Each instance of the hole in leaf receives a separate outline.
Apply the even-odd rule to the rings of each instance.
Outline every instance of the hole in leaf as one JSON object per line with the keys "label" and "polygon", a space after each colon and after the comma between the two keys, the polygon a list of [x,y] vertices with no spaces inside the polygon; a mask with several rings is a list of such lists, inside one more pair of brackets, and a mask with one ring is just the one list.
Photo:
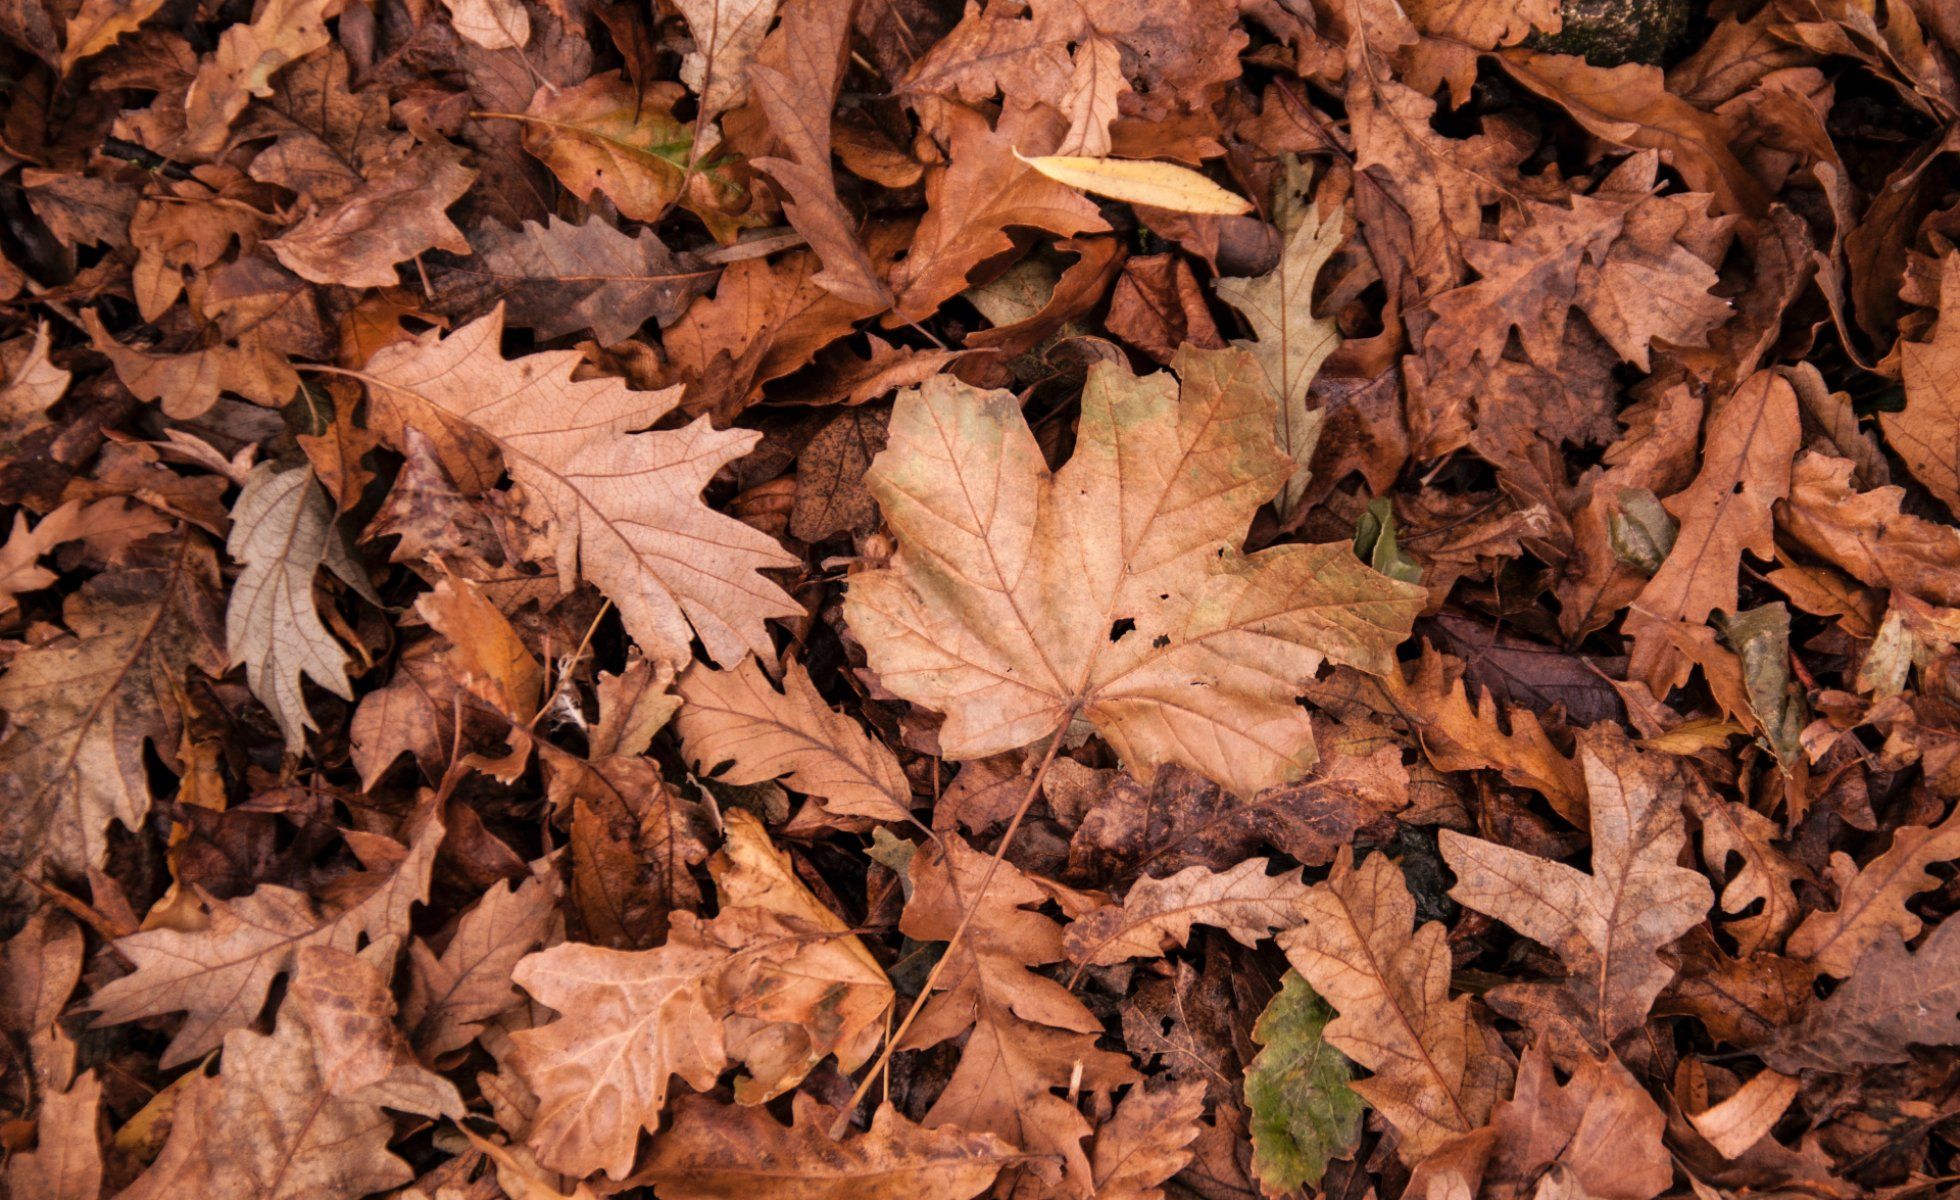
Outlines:
{"label": "hole in leaf", "polygon": [[1109,635],[1109,640],[1113,643],[1117,642],[1136,628],[1136,619],[1126,617],[1117,620],[1112,624]]}

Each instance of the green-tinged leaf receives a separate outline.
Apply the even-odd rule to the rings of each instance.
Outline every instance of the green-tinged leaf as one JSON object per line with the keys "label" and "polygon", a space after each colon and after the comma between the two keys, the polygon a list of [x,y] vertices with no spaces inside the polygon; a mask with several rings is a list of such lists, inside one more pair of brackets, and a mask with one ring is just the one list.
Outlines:
{"label": "green-tinged leaf", "polygon": [[1422,567],[1399,549],[1391,501],[1385,497],[1372,500],[1358,520],[1354,545],[1355,553],[1379,573],[1407,583],[1420,583]]}
{"label": "green-tinged leaf", "polygon": [[1245,1074],[1245,1096],[1251,1112],[1254,1172],[1270,1194],[1318,1184],[1329,1161],[1352,1151],[1360,1133],[1363,1102],[1348,1086],[1353,1072],[1350,1062],[1322,1038],[1324,1028],[1334,1013],[1297,971],[1287,971],[1280,990],[1255,1022],[1252,1038],[1263,1047]]}

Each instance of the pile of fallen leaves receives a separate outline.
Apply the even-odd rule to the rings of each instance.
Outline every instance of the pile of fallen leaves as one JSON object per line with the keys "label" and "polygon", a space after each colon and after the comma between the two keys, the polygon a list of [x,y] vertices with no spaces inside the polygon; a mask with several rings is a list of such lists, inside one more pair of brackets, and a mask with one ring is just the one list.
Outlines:
{"label": "pile of fallen leaves", "polygon": [[1960,1173],[1960,679],[1960,9],[1920,0],[803,0],[0,0],[0,1155],[12,1200],[598,1200],[1445,1198],[1934,1197]]}

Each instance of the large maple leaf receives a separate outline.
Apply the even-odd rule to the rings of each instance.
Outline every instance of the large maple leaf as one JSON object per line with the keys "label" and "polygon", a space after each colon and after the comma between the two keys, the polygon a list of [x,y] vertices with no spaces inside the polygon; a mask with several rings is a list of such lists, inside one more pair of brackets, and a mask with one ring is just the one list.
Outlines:
{"label": "large maple leaf", "polygon": [[746,650],[771,654],[764,619],[798,614],[803,610],[757,571],[796,563],[772,538],[707,508],[698,496],[719,468],[747,452],[761,436],[749,431],[717,431],[703,418],[679,429],[641,433],[674,409],[681,389],[637,393],[613,378],[573,380],[578,353],[558,350],[506,361],[498,351],[504,317],[501,306],[445,338],[430,335],[380,350],[360,374],[372,391],[374,424],[400,445],[407,426],[441,430],[443,438],[490,440],[512,475],[548,515],[561,572],[569,581],[573,566],[617,604],[628,632],[653,656],[679,664],[690,661],[689,638],[697,633],[713,660],[732,664]]}
{"label": "large maple leaf", "polygon": [[1310,720],[1294,698],[1326,659],[1385,674],[1423,601],[1423,590],[1369,570],[1344,543],[1278,546],[1247,555],[1239,545],[1254,511],[1289,478],[1293,463],[1274,446],[1272,398],[1259,365],[1243,353],[1184,349],[1174,362],[1181,381],[1163,372],[1142,378],[1103,363],[1090,373],[1074,456],[1051,473],[1011,393],[976,389],[943,377],[901,397],[893,413],[889,446],[874,463],[868,481],[901,545],[890,568],[854,578],[845,614],[886,688],[948,716],[939,738],[947,756],[966,760],[1018,749],[1086,716],[1141,778],[1161,763],[1180,762],[1245,795],[1296,777],[1316,760]]}

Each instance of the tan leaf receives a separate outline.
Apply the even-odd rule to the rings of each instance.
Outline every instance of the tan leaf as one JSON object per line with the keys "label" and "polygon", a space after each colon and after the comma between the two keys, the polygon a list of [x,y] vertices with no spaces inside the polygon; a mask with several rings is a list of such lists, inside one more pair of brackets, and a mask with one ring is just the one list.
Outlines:
{"label": "tan leaf", "polygon": [[1237,216],[1253,211],[1251,201],[1226,190],[1197,171],[1171,163],[1058,155],[1020,159],[1042,175],[1073,188],[1129,203],[1173,212],[1217,216]]}
{"label": "tan leaf", "polygon": [[1297,465],[1275,501],[1282,520],[1292,516],[1299,506],[1309,479],[1309,466],[1324,418],[1308,404],[1309,387],[1324,361],[1341,342],[1333,318],[1314,316],[1312,305],[1315,282],[1323,266],[1345,240],[1348,222],[1344,210],[1324,217],[1313,199],[1304,194],[1308,176],[1297,165],[1283,180],[1275,220],[1286,240],[1274,270],[1257,278],[1220,278],[1215,285],[1216,294],[1243,314],[1257,338],[1252,341],[1236,340],[1233,344],[1251,352],[1264,369],[1277,398],[1276,437],[1279,446]]}
{"label": "tan leaf", "polygon": [[304,748],[306,730],[315,727],[300,688],[303,675],[349,701],[354,696],[346,675],[347,653],[320,620],[314,597],[314,578],[323,564],[365,591],[368,587],[334,526],[334,509],[307,467],[282,473],[270,462],[256,468],[234,504],[227,552],[245,568],[233,587],[226,614],[227,652],[233,664],[244,663],[252,690],[278,720],[289,752],[297,753]]}
{"label": "tan leaf", "polygon": [[1279,935],[1289,962],[1340,1015],[1323,1029],[1323,1038],[1374,1075],[1350,1085],[1397,1130],[1402,1161],[1413,1164],[1452,1139],[1481,1127],[1511,1076],[1508,1062],[1493,1052],[1491,1036],[1466,998],[1449,999],[1450,958],[1444,926],[1434,921],[1415,928],[1415,903],[1397,866],[1377,853],[1356,869],[1351,848],[1343,847],[1327,880],[1309,890],[1306,926]]}
{"label": "tan leaf", "polygon": [[937,379],[897,401],[888,446],[872,467],[870,485],[901,545],[890,569],[853,576],[844,612],[885,688],[948,715],[939,742],[949,758],[977,758],[1026,746],[1085,716],[1140,778],[1162,763],[1186,764],[1244,796],[1299,776],[1315,760],[1310,720],[1293,699],[1326,658],[1383,674],[1425,593],[1367,569],[1344,543],[1278,546],[1248,556],[1238,548],[1246,523],[1293,470],[1271,441],[1271,401],[1255,363],[1242,353],[1184,351],[1177,360],[1182,383],[1162,373],[1140,379],[1107,362],[1090,370],[1074,456],[1059,472],[1049,472],[1013,396]]}
{"label": "tan leaf", "polygon": [[454,645],[449,663],[473,693],[520,725],[531,720],[538,710],[545,681],[544,671],[505,616],[467,579],[446,575],[433,590],[416,600],[416,611]]}
{"label": "tan leaf", "polygon": [[1568,1180],[1567,1196],[1597,1200],[1649,1200],[1667,1189],[1673,1177],[1672,1163],[1662,1137],[1667,1122],[1663,1113],[1626,1067],[1610,1055],[1602,1059],[1581,1058],[1565,1084],[1558,1084],[1549,1053],[1536,1047],[1523,1056],[1514,1095],[1493,1110],[1491,1128],[1496,1134],[1480,1194],[1499,1200],[1532,1196],[1548,1199],[1538,1180],[1549,1175]]}
{"label": "tan leaf", "polygon": [[0,546],[0,616],[15,610],[19,594],[45,588],[56,582],[59,576],[40,565],[40,559],[61,545],[85,539],[92,553],[114,560],[131,542],[170,531],[170,522],[154,509],[113,497],[86,503],[78,499],[66,502],[30,527],[25,512],[15,511],[13,529]]}
{"label": "tan leaf", "polygon": [[40,863],[76,875],[103,863],[111,821],[138,830],[151,810],[149,744],[166,753],[175,748],[182,727],[178,694],[193,669],[216,677],[224,671],[217,558],[201,535],[189,530],[135,545],[122,567],[93,576],[65,603],[63,616],[71,634],[15,653],[0,681],[0,709],[10,715],[0,754],[0,863],[23,872]]}
{"label": "tan leaf", "polygon": [[1881,414],[1880,423],[1888,443],[1922,484],[1954,511],[1960,511],[1960,393],[1960,287],[1960,254],[1948,253],[1940,262],[1940,314],[1929,341],[1901,341],[1900,365],[1906,392],[1906,406],[1902,411]]}
{"label": "tan leaf", "polygon": [[1164,1194],[1162,1186],[1193,1158],[1188,1145],[1199,1136],[1204,1106],[1205,1084],[1197,1079],[1146,1092],[1142,1084],[1133,1085],[1110,1118],[1098,1129],[1091,1157],[1096,1200],[1161,1200]]}
{"label": "tan leaf", "polygon": [[528,11],[518,0],[444,0],[445,7],[449,10],[451,24],[458,34],[486,50],[519,49],[530,40],[531,29]]}
{"label": "tan leaf", "polygon": [[431,1060],[470,1044],[486,1021],[520,1002],[511,978],[515,964],[544,940],[554,918],[558,888],[555,874],[530,876],[514,889],[505,879],[492,886],[475,905],[463,914],[438,955],[428,941],[418,938],[410,942],[409,988],[402,1019],[424,1056]]}
{"label": "tan leaf", "polygon": [[515,231],[490,222],[471,233],[472,257],[459,261],[438,277],[437,289],[445,312],[456,318],[473,317],[500,299],[505,304],[509,323],[534,328],[542,337],[553,338],[588,329],[603,345],[626,341],[650,318],[663,327],[678,319],[692,298],[712,285],[716,273],[712,269],[688,270],[649,228],[630,236],[596,216],[576,225],[552,215],[543,225],[528,221]]}
{"label": "tan leaf", "polygon": [[681,78],[698,97],[706,119],[712,119],[743,101],[748,91],[748,70],[776,14],[778,0],[677,0],[677,6],[694,36],[695,48],[681,63]]}
{"label": "tan leaf", "polygon": [[385,936],[405,937],[411,907],[426,900],[433,861],[444,830],[433,804],[417,816],[406,848],[370,834],[364,843],[375,860],[368,870],[340,883],[337,907],[322,907],[297,890],[268,883],[233,901],[208,900],[209,925],[197,930],[154,929],[117,939],[117,950],[136,965],[136,970],[97,989],[90,1003],[102,1023],[119,1023],[181,1011],[187,1015],[160,1059],[166,1068],[190,1061],[217,1047],[230,1031],[242,1030],[256,1019],[276,978],[293,971],[303,950],[317,945],[347,951]]}
{"label": "tan leaf", "polygon": [[968,1034],[954,1073],[921,1123],[994,1134],[1031,1154],[1054,1160],[1037,1169],[1048,1186],[1086,1194],[1094,1176],[1081,1142],[1092,1129],[1075,1105],[1054,1092],[1058,1088],[1107,1092],[1136,1078],[1124,1056],[1095,1048],[1101,1022],[1061,983],[1029,969],[1064,959],[1062,927],[1029,907],[1047,900],[1048,890],[1010,864],[1001,864],[984,893],[978,887],[990,861],[955,835],[943,834],[939,843],[920,848],[907,870],[914,889],[901,918],[900,930],[918,941],[946,942],[960,926],[968,903],[976,906],[972,920],[899,1048],[916,1050]]}
{"label": "tan leaf", "polygon": [[454,1085],[418,1062],[393,1020],[396,1010],[389,979],[401,938],[389,935],[371,943],[361,954],[321,943],[301,947],[285,1004],[302,1017],[313,1036],[316,1064],[324,1091],[330,1095],[430,1117],[460,1120],[464,1105]]}
{"label": "tan leaf", "polygon": [[1861,869],[1844,852],[1833,852],[1830,872],[1839,889],[1836,909],[1812,911],[1788,940],[1789,954],[1810,961],[1821,971],[1838,978],[1850,977],[1864,953],[1890,929],[1906,940],[1918,935],[1923,920],[1905,906],[1918,893],[1939,886],[1940,882],[1926,867],[1960,858],[1960,811],[1936,826],[1906,825],[1895,831],[1888,849]]}
{"label": "tan leaf", "polygon": [[950,130],[950,165],[929,170],[926,184],[927,214],[918,227],[910,253],[894,271],[890,282],[898,294],[893,310],[898,320],[918,321],[932,314],[947,300],[965,290],[967,273],[988,259],[1013,248],[1007,226],[1035,227],[1060,236],[1109,230],[1094,204],[1071,188],[1048,179],[1018,158],[1008,133],[991,129],[985,116],[965,107],[949,106],[943,111]]}
{"label": "tan leaf", "polygon": [[1790,1074],[1804,1069],[1843,1072],[1867,1065],[1910,1061],[1913,1045],[1949,1045],[1960,1043],[1960,955],[1960,923],[1943,922],[1915,952],[1909,952],[1895,930],[1883,929],[1843,984],[1824,1001],[1811,1004],[1803,1020],[1780,1027],[1773,1042],[1762,1051],[1766,1063]]}
{"label": "tan leaf", "polygon": [[752,1200],[760,1194],[783,1200],[967,1200],[985,1191],[1004,1164],[1018,1157],[1010,1147],[991,1135],[944,1128],[929,1130],[913,1124],[884,1103],[875,1111],[868,1131],[840,1143],[825,1132],[834,1115],[805,1092],[793,1096],[793,1125],[786,1128],[761,1108],[717,1104],[705,1097],[687,1096],[677,1104],[674,1126],[656,1141],[651,1158],[634,1177],[674,1200]]}
{"label": "tan leaf", "polygon": [[1770,818],[1743,804],[1715,797],[1702,787],[1689,787],[1686,799],[1701,824],[1702,860],[1713,876],[1722,870],[1732,854],[1742,859],[1742,867],[1729,876],[1720,897],[1724,914],[1742,913],[1760,901],[1762,906],[1750,915],[1725,921],[1723,927],[1736,940],[1742,958],[1775,945],[1795,924],[1801,911],[1793,886],[1800,875],[1799,868],[1772,843],[1782,830]]}
{"label": "tan leaf", "polygon": [[754,659],[745,659],[729,672],[696,663],[677,684],[682,703],[677,723],[684,751],[697,771],[707,776],[728,765],[717,777],[743,786],[778,779],[799,792],[823,799],[829,812],[903,823],[910,818],[911,787],[891,750],[867,737],[855,722],[833,710],[816,690],[802,664],[793,661],[784,669],[783,692],[776,691]]}
{"label": "tan leaf", "polygon": [[6,1164],[5,1179],[10,1195],[25,1200],[98,1200],[101,1192],[103,1165],[99,1126],[102,1086],[93,1069],[80,1075],[65,1091],[48,1091],[41,1093],[38,1123],[38,1142],[33,1150],[14,1153]]}
{"label": "tan leaf", "polygon": [[651,656],[677,664],[690,661],[689,641],[697,634],[716,662],[734,662],[746,651],[773,652],[762,621],[804,611],[758,571],[796,563],[771,538],[705,507],[698,494],[718,469],[755,445],[759,433],[715,430],[703,419],[676,430],[641,433],[673,409],[680,390],[634,393],[615,377],[573,381],[576,352],[552,351],[507,361],[497,350],[503,327],[502,308],[444,338],[433,334],[378,351],[361,374],[379,411],[369,418],[399,447],[406,426],[462,428],[495,444],[512,476],[548,516],[555,552],[569,586],[571,566],[615,601],[628,631]]}
{"label": "tan leaf", "polygon": [[202,159],[213,157],[224,148],[232,124],[253,97],[272,95],[271,78],[284,67],[329,44],[330,38],[325,21],[339,12],[344,0],[266,0],[250,23],[233,24],[223,32],[215,52],[203,61],[184,99],[184,131],[173,149],[173,155]]}
{"label": "tan leaf", "polygon": [[784,6],[782,23],[749,72],[750,83],[773,132],[783,143],[789,157],[761,157],[753,163],[788,191],[784,214],[822,259],[825,268],[812,281],[847,303],[874,309],[889,305],[892,298],[855,233],[855,222],[840,201],[831,169],[831,114],[848,53],[853,9],[822,0],[792,0]]}
{"label": "tan leaf", "polygon": [[1701,921],[1714,901],[1710,885],[1699,872],[1676,866],[1686,836],[1678,792],[1667,759],[1636,750],[1622,738],[1590,734],[1581,738],[1579,757],[1587,780],[1592,840],[1591,874],[1508,847],[1445,830],[1438,834],[1442,853],[1459,880],[1449,894],[1464,905],[1496,918],[1557,952],[1571,972],[1565,982],[1567,995],[1585,1029],[1603,1045],[1644,1023],[1655,998],[1675,974],[1658,952]]}
{"label": "tan leaf", "polygon": [[1681,523],[1673,549],[1634,601],[1626,625],[1635,638],[1630,674],[1642,678],[1656,695],[1664,695],[1685,678],[1685,669],[1674,665],[1682,660],[1656,636],[1642,636],[1640,630],[1653,622],[1683,621],[1702,625],[1713,611],[1736,612],[1743,551],[1768,559],[1774,552],[1772,506],[1789,493],[1793,460],[1801,441],[1794,389],[1781,376],[1762,370],[1746,380],[1708,417],[1699,472],[1687,489],[1666,500],[1667,508]]}
{"label": "tan leaf", "polygon": [[121,38],[135,31],[162,7],[164,0],[84,0],[79,9],[68,18],[59,70],[65,75],[82,59],[101,53]]}
{"label": "tan leaf", "polygon": [[723,908],[711,922],[676,912],[666,944],[649,951],[619,951],[569,942],[525,957],[512,977],[536,999],[565,1015],[558,1021],[517,1034],[516,1068],[537,1095],[540,1107],[529,1141],[544,1164],[580,1176],[599,1169],[622,1179],[632,1166],[640,1130],[658,1128],[671,1075],[679,1075],[697,1091],[708,1091],[731,1061],[749,1066],[754,1080],[738,1087],[738,1099],[757,1104],[793,1086],[822,1058],[835,1053],[846,1071],[861,1062],[882,1034],[892,990],[868,950],[798,882],[755,819],[738,809],[729,813],[730,844],[716,867]]}
{"label": "tan leaf", "polygon": [[1901,589],[1943,606],[1960,606],[1960,529],[1902,511],[1905,489],[1887,486],[1860,493],[1852,485],[1853,461],[1807,451],[1796,458],[1788,498],[1776,507],[1777,526],[1809,551],[1834,564],[1871,588]]}
{"label": "tan leaf", "polygon": [[1251,858],[1219,873],[1195,865],[1166,878],[1141,878],[1130,888],[1121,905],[1106,905],[1085,915],[1069,925],[1064,940],[1071,961],[1092,966],[1112,965],[1136,957],[1156,958],[1188,940],[1193,923],[1222,928],[1242,944],[1252,947],[1278,929],[1294,927],[1305,918],[1308,889],[1295,871],[1268,876],[1269,859]]}
{"label": "tan leaf", "polygon": [[386,1149],[395,1127],[389,1115],[371,1098],[333,1096],[318,1061],[318,1042],[296,1005],[282,1006],[275,1033],[266,1036],[239,1027],[224,1037],[223,1073],[214,1079],[191,1072],[192,1085],[177,1099],[169,1138],[155,1162],[118,1200],[175,1200],[191,1195],[207,1200],[348,1200],[408,1183],[415,1172]]}
{"label": "tan leaf", "polygon": [[1740,1157],[1770,1132],[1800,1091],[1800,1082],[1796,1077],[1765,1069],[1757,1074],[1724,1101],[1689,1117],[1694,1127],[1724,1157],[1732,1159]]}
{"label": "tan leaf", "polygon": [[138,398],[159,403],[166,415],[179,420],[191,420],[209,411],[225,391],[268,405],[282,404],[290,398],[298,380],[288,364],[266,359],[254,346],[237,346],[220,343],[181,353],[151,353],[120,344],[107,332],[94,308],[81,314],[96,349],[108,357],[118,377]]}
{"label": "tan leaf", "polygon": [[329,209],[312,213],[267,246],[289,270],[312,282],[357,287],[392,287],[399,281],[395,265],[432,248],[468,254],[469,242],[443,211],[466,193],[476,178],[476,172],[461,165],[462,151],[446,147],[425,147],[369,177],[360,188]]}

